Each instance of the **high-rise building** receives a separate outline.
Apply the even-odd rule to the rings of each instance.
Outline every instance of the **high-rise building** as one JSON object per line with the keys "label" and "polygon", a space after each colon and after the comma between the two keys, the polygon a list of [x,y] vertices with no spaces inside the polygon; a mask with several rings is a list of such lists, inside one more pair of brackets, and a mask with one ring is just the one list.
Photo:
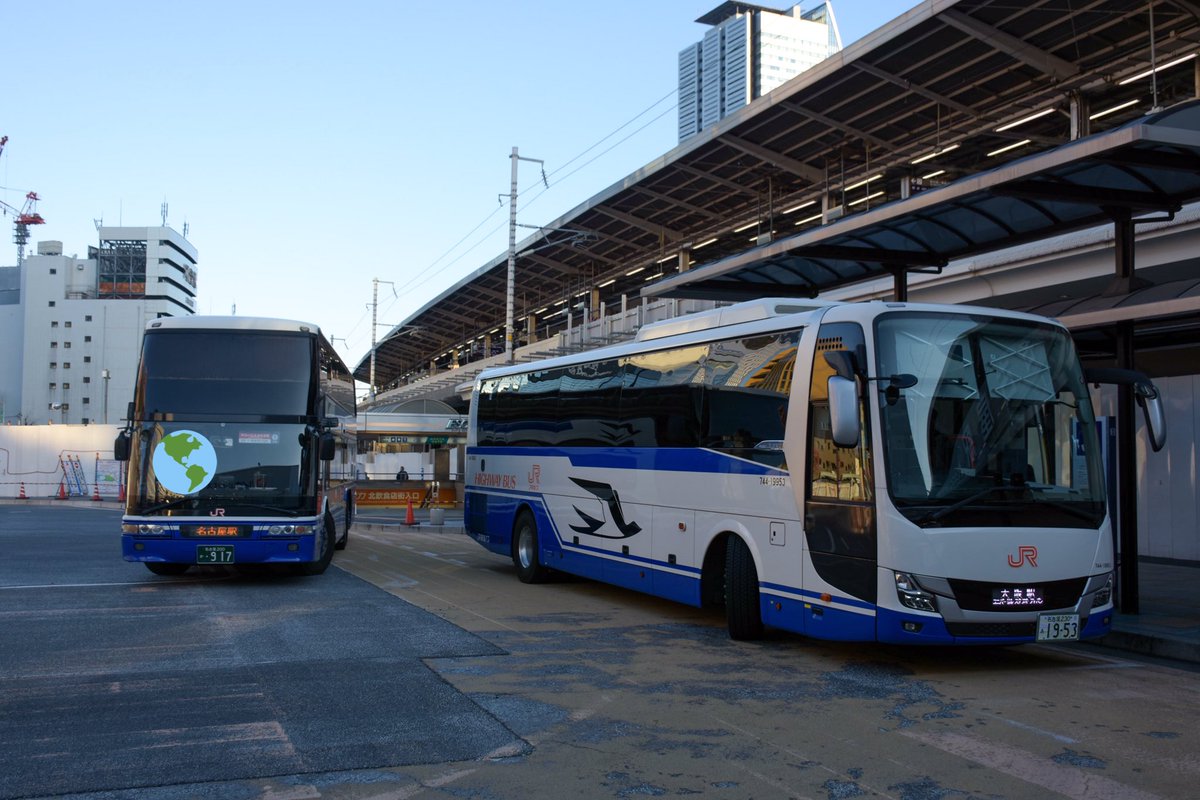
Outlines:
{"label": "high-rise building", "polygon": [[0,268],[0,377],[0,422],[8,424],[116,423],[124,418],[126,406],[132,396],[143,330],[148,321],[165,316],[195,314],[197,251],[186,239],[169,227],[100,227],[98,247],[89,247],[87,259],[63,255],[61,241],[39,241],[36,255],[27,257],[20,266]]}
{"label": "high-rise building", "polygon": [[798,4],[786,11],[730,0],[700,18],[696,22],[712,26],[700,41],[682,50],[679,55],[678,110],[679,138],[681,142],[820,62],[841,49],[841,41],[831,4],[826,1],[806,12]]}

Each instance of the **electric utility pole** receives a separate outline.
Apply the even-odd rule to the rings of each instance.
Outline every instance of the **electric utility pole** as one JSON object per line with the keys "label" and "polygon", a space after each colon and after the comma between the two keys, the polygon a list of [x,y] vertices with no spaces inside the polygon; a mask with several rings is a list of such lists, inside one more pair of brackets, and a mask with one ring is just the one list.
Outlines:
{"label": "electric utility pole", "polygon": [[518,175],[518,162],[523,160],[533,162],[543,166],[542,179],[548,189],[548,183],[544,169],[544,161],[518,156],[518,148],[513,146],[511,156],[511,186],[509,198],[510,204],[509,240],[507,271],[506,306],[505,363],[513,363],[515,282]]}
{"label": "electric utility pole", "polygon": [[372,313],[371,326],[371,342],[369,376],[370,392],[370,398],[373,402],[376,395],[376,337],[377,321],[378,289],[379,283],[386,283],[392,286],[395,295],[394,281],[382,281],[377,278],[373,278],[373,298],[371,306]]}

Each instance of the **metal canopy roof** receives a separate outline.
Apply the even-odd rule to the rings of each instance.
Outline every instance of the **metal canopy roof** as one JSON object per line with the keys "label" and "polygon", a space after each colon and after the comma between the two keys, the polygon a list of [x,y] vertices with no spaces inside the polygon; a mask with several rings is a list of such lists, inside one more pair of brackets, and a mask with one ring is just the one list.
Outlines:
{"label": "metal canopy roof", "polygon": [[[927,0],[845,50],[753,102],[551,222],[518,245],[516,317],[537,314],[540,337],[565,328],[566,315],[554,312],[597,286],[611,313],[625,296],[637,296],[651,280],[675,274],[682,252],[696,275],[705,265],[740,255],[760,237],[777,241],[822,224],[814,209],[840,204],[850,218],[901,197],[905,181],[917,193],[1072,140],[1069,106],[1075,103],[1092,129],[1113,128],[1144,114],[1154,99],[1162,107],[1195,96],[1194,63],[1184,62],[1156,73],[1157,95],[1144,74],[1151,62],[1161,66],[1196,53],[1200,39],[1200,0],[1078,0],[1064,7],[1061,0]],[[376,347],[376,384],[385,385],[430,365],[448,366],[447,352],[481,346],[477,337],[504,327],[507,254],[501,254],[451,287],[392,330]],[[368,380],[370,353],[355,368],[355,378]],[[910,250],[908,243],[888,243],[889,249]],[[1046,203],[1051,213],[1071,213]]]}
{"label": "metal canopy roof", "polygon": [[1200,102],[1194,101],[1108,131],[982,173],[678,275],[646,288],[644,294],[707,299],[743,299],[772,295],[816,296],[822,291],[892,273],[902,280],[904,272],[922,268],[940,269],[951,260],[1101,224],[1126,215],[1178,211],[1184,203],[1200,199]]}

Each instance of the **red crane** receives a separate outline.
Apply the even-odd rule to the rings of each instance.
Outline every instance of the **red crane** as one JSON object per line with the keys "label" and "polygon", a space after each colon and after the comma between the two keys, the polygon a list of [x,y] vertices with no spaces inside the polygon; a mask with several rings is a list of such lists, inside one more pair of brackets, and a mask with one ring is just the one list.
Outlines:
{"label": "red crane", "polygon": [[[33,225],[45,224],[45,220],[36,210],[36,204],[39,198],[35,192],[31,191],[26,194],[24,205],[19,209],[0,200],[0,213],[6,216],[11,214],[14,218],[14,234],[13,241],[17,244],[18,260],[18,267],[23,263],[25,246],[29,238],[28,226]],[[8,136],[0,136],[0,154],[2,154],[4,147],[8,140]]]}

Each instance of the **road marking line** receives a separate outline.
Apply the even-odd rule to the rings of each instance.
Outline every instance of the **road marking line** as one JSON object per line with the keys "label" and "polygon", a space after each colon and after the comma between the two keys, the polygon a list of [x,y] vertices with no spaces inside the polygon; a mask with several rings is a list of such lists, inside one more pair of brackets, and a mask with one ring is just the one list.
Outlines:
{"label": "road marking line", "polygon": [[1112,779],[1053,763],[1048,759],[1020,749],[994,741],[987,741],[959,733],[930,733],[909,729],[899,731],[900,734],[948,753],[1076,800],[1161,800],[1160,796],[1140,790]]}

